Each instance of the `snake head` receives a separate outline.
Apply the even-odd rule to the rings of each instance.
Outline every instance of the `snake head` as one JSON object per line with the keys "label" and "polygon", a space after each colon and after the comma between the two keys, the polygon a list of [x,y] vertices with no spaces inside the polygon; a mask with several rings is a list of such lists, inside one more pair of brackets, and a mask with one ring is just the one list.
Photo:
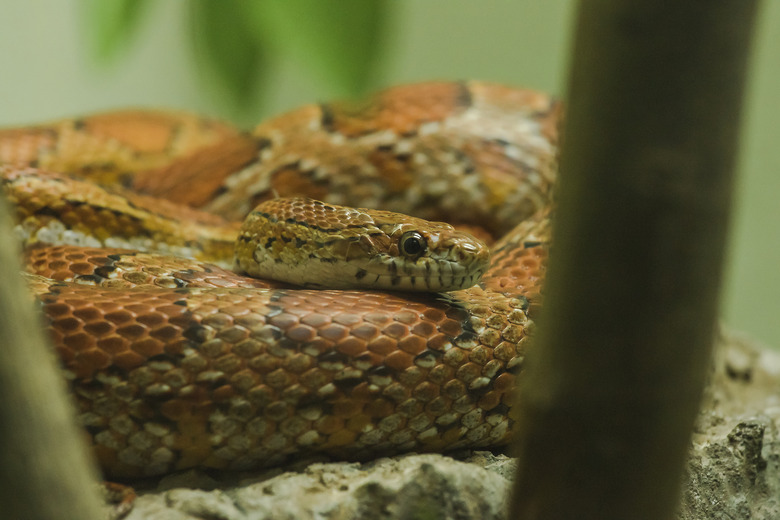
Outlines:
{"label": "snake head", "polygon": [[238,269],[252,276],[271,279],[308,287],[345,289],[364,288],[387,290],[439,292],[464,289],[476,284],[489,265],[490,256],[488,247],[478,239],[445,223],[428,221],[393,212],[337,206],[314,200],[298,199],[275,199],[260,204],[247,218],[242,226],[236,248],[236,262]]}

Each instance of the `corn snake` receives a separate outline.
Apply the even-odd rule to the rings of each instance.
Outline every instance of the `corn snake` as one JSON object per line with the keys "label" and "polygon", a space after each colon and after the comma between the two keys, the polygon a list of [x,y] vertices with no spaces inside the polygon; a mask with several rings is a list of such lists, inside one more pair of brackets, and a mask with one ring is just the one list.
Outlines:
{"label": "corn snake", "polygon": [[[51,334],[77,399],[80,415],[102,466],[109,476],[153,475],[193,466],[242,469],[278,464],[291,457],[316,452],[354,459],[404,451],[425,451],[498,445],[507,442],[513,430],[513,391],[539,300],[549,230],[546,214],[553,182],[559,106],[543,94],[484,83],[425,83],[389,89],[364,105],[312,104],[259,125],[252,133],[242,133],[220,123],[180,114],[132,111],[91,116],[48,125],[0,131],[0,155],[4,188],[17,209],[17,232],[24,243],[65,243],[54,247],[33,247],[28,254],[30,283],[47,318]],[[312,197],[328,203],[377,207],[475,228],[485,236],[496,237],[491,265],[477,286],[449,293],[418,293],[295,288],[283,283],[249,279],[221,269],[231,265],[238,219],[275,195]]]}

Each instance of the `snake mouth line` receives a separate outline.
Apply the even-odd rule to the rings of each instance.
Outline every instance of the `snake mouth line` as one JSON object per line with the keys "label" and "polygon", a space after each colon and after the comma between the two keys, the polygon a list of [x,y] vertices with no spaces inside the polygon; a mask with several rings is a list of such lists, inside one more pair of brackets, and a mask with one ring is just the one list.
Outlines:
{"label": "snake mouth line", "polygon": [[367,288],[376,287],[386,290],[417,291],[446,292],[466,289],[478,283],[490,263],[474,261],[470,264],[464,264],[448,259],[421,258],[413,262],[401,263],[395,258],[380,255],[356,268],[354,276],[358,286]]}
{"label": "snake mouth line", "polygon": [[473,274],[466,274],[459,276],[444,277],[438,276],[432,278],[428,276],[401,276],[389,274],[378,274],[359,269],[354,278],[359,281],[358,286],[388,288],[388,290],[409,291],[417,291],[446,292],[466,289],[476,284],[480,279],[483,273],[481,271]]}
{"label": "snake mouth line", "polygon": [[[292,267],[282,262],[267,259],[248,265],[237,258],[237,269],[254,276],[258,276],[256,269],[259,264],[263,271],[260,276],[287,282],[301,287],[323,289],[374,289],[384,291],[446,292],[466,289],[478,283],[487,268],[487,264],[476,268],[447,261],[430,261],[424,262],[425,267],[415,265],[401,269],[388,267],[395,265],[395,259],[374,258],[369,261],[352,263],[337,262],[330,258],[315,258],[307,258],[306,268]],[[306,271],[305,279],[300,273],[301,268]]]}

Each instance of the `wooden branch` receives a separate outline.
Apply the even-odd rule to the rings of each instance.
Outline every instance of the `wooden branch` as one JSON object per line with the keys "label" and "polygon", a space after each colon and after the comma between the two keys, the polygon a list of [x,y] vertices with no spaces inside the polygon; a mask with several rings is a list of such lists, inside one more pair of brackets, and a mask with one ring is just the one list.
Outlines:
{"label": "wooden branch", "polygon": [[56,366],[56,359],[44,341],[40,317],[33,313],[33,301],[19,274],[18,251],[5,198],[0,194],[0,314],[0,437],[0,517],[11,519],[45,520],[62,519],[98,519],[103,514],[97,495],[97,473],[89,460],[82,433],[74,424],[75,412],[67,397],[68,393],[63,376]]}
{"label": "wooden branch", "polygon": [[514,519],[671,519],[678,500],[680,477],[713,341],[747,61],[757,1],[751,0],[660,2],[653,0],[582,0],[579,7],[569,91],[553,252],[538,341],[529,355],[521,393],[520,467],[513,501]]}

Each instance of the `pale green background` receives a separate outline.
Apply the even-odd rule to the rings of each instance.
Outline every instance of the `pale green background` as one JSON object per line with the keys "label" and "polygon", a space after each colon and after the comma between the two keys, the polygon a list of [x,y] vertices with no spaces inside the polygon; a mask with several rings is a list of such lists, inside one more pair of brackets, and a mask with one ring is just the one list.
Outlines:
{"label": "pale green background", "polygon": [[[149,106],[183,108],[215,115],[229,114],[203,87],[186,30],[185,0],[159,0],[152,16],[141,28],[140,38],[114,66],[101,70],[90,60],[77,3],[60,0],[6,1],[0,5],[0,126],[28,123],[98,110],[127,106]],[[429,79],[484,79],[537,88],[560,94],[565,89],[565,69],[574,2],[561,0],[396,0],[397,12],[379,84],[391,84]],[[777,142],[780,116],[780,0],[766,0],[761,14],[748,99],[734,221],[722,309],[725,322],[773,345],[780,346],[780,203],[776,200],[780,191],[780,146]],[[245,124],[305,102],[326,99],[332,95],[294,63],[286,63],[267,78],[266,114],[241,114],[238,118]]]}

